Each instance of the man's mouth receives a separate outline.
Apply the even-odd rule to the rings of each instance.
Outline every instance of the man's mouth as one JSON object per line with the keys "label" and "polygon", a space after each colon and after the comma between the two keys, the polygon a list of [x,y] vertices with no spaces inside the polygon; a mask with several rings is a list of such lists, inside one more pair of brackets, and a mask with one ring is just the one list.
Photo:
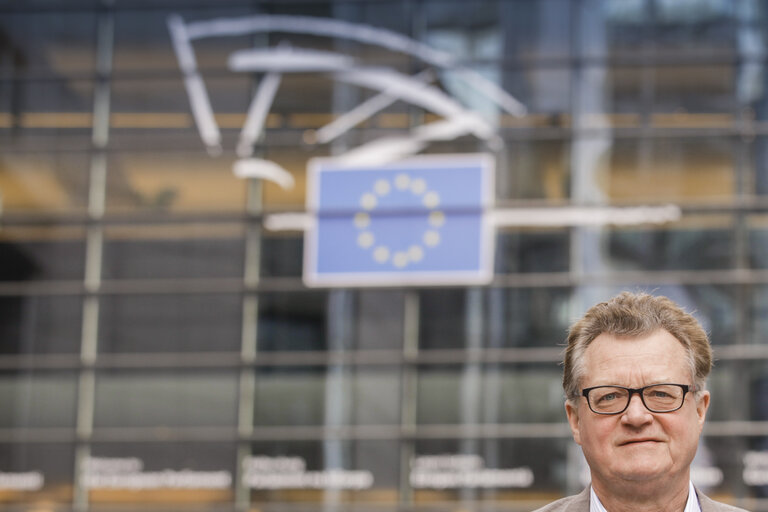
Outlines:
{"label": "man's mouth", "polygon": [[638,439],[633,439],[624,441],[619,444],[621,446],[635,445],[639,444],[650,443],[655,443],[659,442],[659,440],[651,438],[642,438]]}

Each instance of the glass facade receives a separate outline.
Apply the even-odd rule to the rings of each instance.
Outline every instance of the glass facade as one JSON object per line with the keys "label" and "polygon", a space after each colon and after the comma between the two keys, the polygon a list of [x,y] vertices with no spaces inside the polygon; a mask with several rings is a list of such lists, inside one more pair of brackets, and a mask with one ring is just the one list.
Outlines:
{"label": "glass facade", "polygon": [[[0,504],[12,511],[206,510],[275,512],[313,510],[529,510],[584,487],[585,464],[565,422],[559,363],[567,325],[593,303],[626,289],[666,294],[696,315],[711,335],[717,361],[711,381],[712,406],[693,471],[694,482],[715,498],[755,511],[768,511],[768,202],[768,0],[77,0],[0,1],[0,411]],[[315,64],[332,54],[354,59],[355,65],[416,77],[429,72],[438,92],[489,120],[497,139],[466,134],[425,143],[422,153],[491,153],[496,161],[494,209],[529,212],[526,221],[497,226],[492,281],[487,285],[309,288],[302,282],[304,232],[297,226],[277,230],[268,221],[282,213],[306,213],[307,162],[388,137],[402,137],[441,117],[421,102],[391,101],[332,140],[318,143],[321,131],[362,104],[382,101],[382,95],[325,70],[284,73],[250,154],[288,170],[295,187],[233,174],[249,113],[270,78],[262,72],[234,70],[234,56],[245,49],[314,49]],[[194,41],[194,56],[220,137],[220,152],[201,137],[169,26],[174,14],[186,21],[268,19],[277,26],[261,31],[236,30]],[[672,206],[682,214],[665,222],[532,222],[557,210]],[[321,19],[406,37],[413,46],[396,48],[397,38],[368,41],[297,29]],[[469,71],[521,101],[528,112],[517,116],[460,80]],[[414,55],[417,45],[452,56],[449,65],[432,65]]]}

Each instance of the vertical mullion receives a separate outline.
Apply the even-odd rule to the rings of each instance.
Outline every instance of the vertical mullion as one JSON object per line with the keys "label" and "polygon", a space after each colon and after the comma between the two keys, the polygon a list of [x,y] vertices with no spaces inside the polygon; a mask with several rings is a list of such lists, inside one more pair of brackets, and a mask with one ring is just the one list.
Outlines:
{"label": "vertical mullion", "polygon": [[398,500],[401,507],[408,508],[413,502],[413,494],[410,482],[410,463],[415,454],[415,442],[417,403],[417,380],[418,372],[417,366],[418,353],[419,313],[420,305],[418,292],[411,290],[407,290],[404,299],[403,346],[403,364],[401,368],[401,380],[400,447],[400,472]]}
{"label": "vertical mullion", "polygon": [[262,185],[260,181],[252,179],[248,181],[248,189],[246,208],[248,219],[245,234],[245,253],[244,276],[245,294],[243,298],[241,352],[240,360],[241,366],[239,383],[237,467],[235,469],[235,508],[239,511],[247,511],[250,507],[250,493],[248,488],[243,485],[243,463],[246,457],[251,455],[251,438],[253,431],[255,388],[255,371],[253,364],[257,359],[258,297],[253,290],[258,285],[260,277],[261,245],[262,234],[260,225],[255,220],[262,211]]}
{"label": "vertical mullion", "polygon": [[105,206],[107,162],[105,153],[109,137],[110,105],[110,79],[112,68],[114,32],[114,13],[105,9],[99,14],[97,22],[96,82],[94,88],[92,139],[92,148],[89,177],[88,216],[89,224],[86,234],[86,254],[84,282],[85,293],[83,303],[80,359],[81,365],[78,388],[76,426],[77,443],[75,454],[73,508],[78,511],[88,510],[88,493],[81,479],[82,471],[91,452],[90,442],[93,428],[95,389],[95,374],[93,366],[97,357],[99,301],[98,293],[101,285],[103,238],[102,222]]}

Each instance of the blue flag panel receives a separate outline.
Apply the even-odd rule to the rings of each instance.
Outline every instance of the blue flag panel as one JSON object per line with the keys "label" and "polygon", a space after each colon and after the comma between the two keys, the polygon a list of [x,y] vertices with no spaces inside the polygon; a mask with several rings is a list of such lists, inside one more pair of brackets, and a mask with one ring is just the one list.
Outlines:
{"label": "blue flag panel", "polygon": [[486,220],[486,211],[492,204],[493,160],[487,155],[441,155],[418,157],[382,167],[345,167],[331,159],[315,159],[310,163],[307,206],[315,221],[305,238],[305,282],[311,286],[368,286],[420,284],[477,284],[487,282],[492,277],[492,231]]}

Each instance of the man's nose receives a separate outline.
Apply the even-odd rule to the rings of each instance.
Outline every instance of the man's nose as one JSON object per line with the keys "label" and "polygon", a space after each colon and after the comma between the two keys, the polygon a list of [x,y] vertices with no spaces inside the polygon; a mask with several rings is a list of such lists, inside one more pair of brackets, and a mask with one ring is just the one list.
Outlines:
{"label": "man's nose", "polygon": [[622,422],[629,424],[638,425],[651,421],[653,417],[649,410],[645,406],[640,395],[636,393],[630,398],[630,402],[627,408],[622,415]]}

